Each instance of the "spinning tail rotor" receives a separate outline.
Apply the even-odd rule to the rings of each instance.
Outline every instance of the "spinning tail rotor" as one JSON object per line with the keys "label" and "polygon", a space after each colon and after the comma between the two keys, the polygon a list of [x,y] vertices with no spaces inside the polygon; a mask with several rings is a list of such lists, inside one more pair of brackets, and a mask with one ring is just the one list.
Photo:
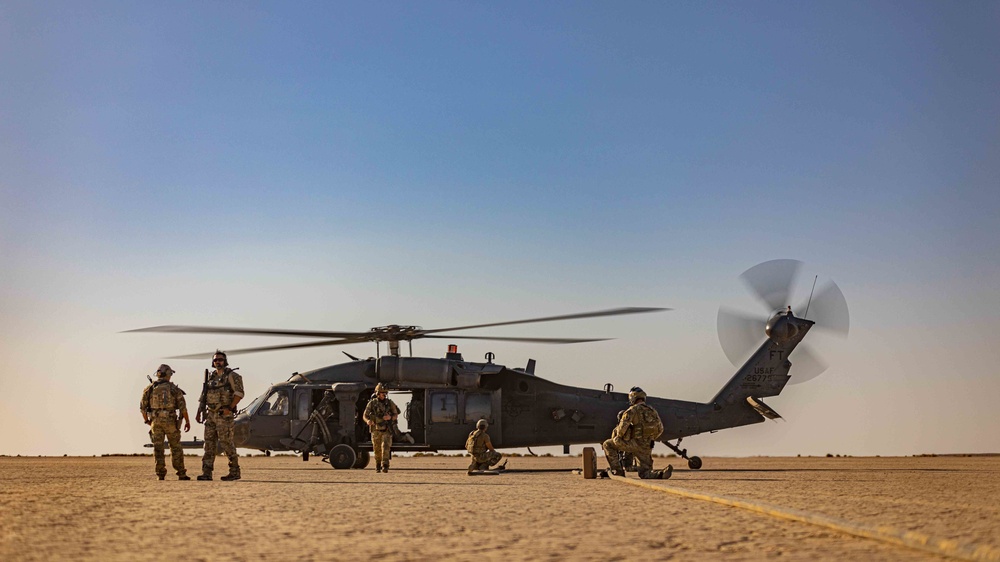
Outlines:
{"label": "spinning tail rotor", "polygon": [[[739,277],[753,295],[758,305],[759,314],[749,313],[726,307],[720,307],[717,322],[719,341],[727,357],[734,366],[739,366],[758,348],[765,337],[765,327],[769,319],[777,312],[791,307],[792,312],[814,322],[817,332],[822,332],[846,338],[849,330],[849,314],[847,302],[838,286],[831,280],[822,281],[817,278],[810,279],[804,291],[797,283],[803,263],[797,260],[779,259],[761,263],[743,272]],[[791,385],[813,379],[826,370],[827,365],[811,345],[802,342],[789,357],[793,364]],[[800,289],[797,294],[793,294],[794,289]],[[822,282],[817,289],[816,281]]]}

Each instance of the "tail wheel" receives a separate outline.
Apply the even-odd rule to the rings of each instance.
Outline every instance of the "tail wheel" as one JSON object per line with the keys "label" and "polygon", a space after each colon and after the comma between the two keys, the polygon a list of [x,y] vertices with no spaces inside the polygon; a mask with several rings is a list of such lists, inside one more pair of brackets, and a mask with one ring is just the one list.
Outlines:
{"label": "tail wheel", "polygon": [[696,470],[702,468],[702,460],[697,456],[693,456],[688,459],[688,465],[690,469]]}
{"label": "tail wheel", "polygon": [[357,452],[357,457],[352,467],[352,468],[357,469],[364,469],[369,465],[371,457],[370,453],[366,450],[362,450]]}
{"label": "tail wheel", "polygon": [[344,444],[338,444],[330,451],[329,460],[332,467],[336,469],[349,469],[355,464],[357,457],[355,451],[350,445]]}

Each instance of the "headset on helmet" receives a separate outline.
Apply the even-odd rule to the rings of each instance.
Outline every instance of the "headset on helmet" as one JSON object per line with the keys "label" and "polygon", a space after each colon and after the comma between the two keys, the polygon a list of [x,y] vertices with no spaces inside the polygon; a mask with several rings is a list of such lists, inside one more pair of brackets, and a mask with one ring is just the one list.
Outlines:
{"label": "headset on helmet", "polygon": [[228,362],[227,355],[223,352],[222,351],[217,349],[217,350],[213,355],[213,364],[215,360],[215,359],[220,356],[223,358],[224,362],[224,366],[228,367]]}
{"label": "headset on helmet", "polygon": [[480,429],[485,430],[488,428],[488,424],[487,420],[483,419],[478,420],[478,421],[476,425],[477,429]]}
{"label": "headset on helmet", "polygon": [[635,404],[639,399],[645,400],[647,395],[641,388],[636,386],[631,389],[628,396],[630,404]]}
{"label": "headset on helmet", "polygon": [[161,378],[172,375],[175,371],[171,369],[169,365],[165,364],[161,364],[158,368],[156,372],[158,378]]}
{"label": "headset on helmet", "polygon": [[387,390],[385,386],[381,383],[378,383],[375,388],[374,390],[374,394],[386,393],[387,395]]}

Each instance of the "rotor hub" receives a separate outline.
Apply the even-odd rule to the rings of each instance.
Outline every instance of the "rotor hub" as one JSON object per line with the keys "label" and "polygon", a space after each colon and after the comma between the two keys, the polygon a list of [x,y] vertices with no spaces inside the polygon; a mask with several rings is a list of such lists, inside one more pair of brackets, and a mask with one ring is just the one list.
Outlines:
{"label": "rotor hub", "polygon": [[369,339],[376,341],[390,341],[410,340],[421,337],[423,333],[423,328],[416,326],[386,325],[388,326],[374,327],[369,330]]}

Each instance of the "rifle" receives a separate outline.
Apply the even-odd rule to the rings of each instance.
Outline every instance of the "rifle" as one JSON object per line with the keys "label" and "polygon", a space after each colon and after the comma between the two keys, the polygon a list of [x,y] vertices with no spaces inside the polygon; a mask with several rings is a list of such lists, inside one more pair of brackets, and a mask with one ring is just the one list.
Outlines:
{"label": "rifle", "polygon": [[206,413],[206,405],[208,384],[209,374],[209,370],[205,368],[203,385],[201,394],[199,398],[199,404],[196,417],[204,422]]}

